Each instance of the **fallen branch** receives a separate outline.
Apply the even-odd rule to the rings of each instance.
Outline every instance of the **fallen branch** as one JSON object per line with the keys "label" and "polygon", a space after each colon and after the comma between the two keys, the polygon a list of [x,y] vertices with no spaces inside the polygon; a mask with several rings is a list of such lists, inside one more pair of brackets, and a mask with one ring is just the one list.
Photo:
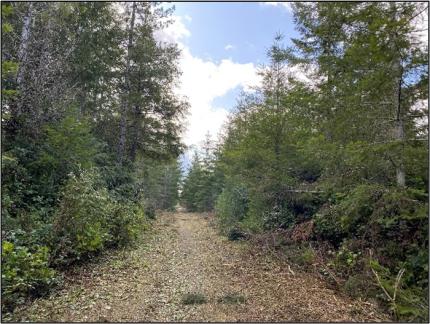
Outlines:
{"label": "fallen branch", "polygon": [[383,285],[382,284],[379,276],[377,272],[372,268],[371,269],[375,276],[379,285],[382,289],[383,291],[390,301],[394,302],[393,298],[391,296],[387,291]]}
{"label": "fallen branch", "polygon": [[394,285],[394,289],[393,296],[390,295],[383,285],[377,272],[371,267],[371,269],[375,276],[379,285],[385,294],[392,304],[392,307],[395,314],[397,316],[396,311],[397,313],[396,299],[398,287],[399,287],[401,279],[405,271],[405,269],[404,268],[400,269],[397,275],[396,280]]}
{"label": "fallen branch", "polygon": [[294,275],[295,275],[295,274],[291,268],[289,264],[288,266],[288,269],[291,274]]}

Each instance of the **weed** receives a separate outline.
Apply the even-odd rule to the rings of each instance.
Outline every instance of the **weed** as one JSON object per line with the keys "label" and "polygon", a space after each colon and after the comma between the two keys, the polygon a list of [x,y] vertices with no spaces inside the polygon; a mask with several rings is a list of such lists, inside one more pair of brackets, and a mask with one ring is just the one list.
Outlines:
{"label": "weed", "polygon": [[218,299],[218,303],[233,304],[238,304],[243,303],[245,302],[245,298],[244,296],[237,293],[227,293],[227,294],[219,298]]}
{"label": "weed", "polygon": [[184,305],[201,304],[206,303],[207,301],[206,297],[204,295],[197,293],[186,293],[188,294],[184,294],[182,298],[182,302]]}
{"label": "weed", "polygon": [[234,241],[246,239],[247,237],[245,233],[239,229],[235,228],[234,228],[229,231],[227,236],[230,241]]}

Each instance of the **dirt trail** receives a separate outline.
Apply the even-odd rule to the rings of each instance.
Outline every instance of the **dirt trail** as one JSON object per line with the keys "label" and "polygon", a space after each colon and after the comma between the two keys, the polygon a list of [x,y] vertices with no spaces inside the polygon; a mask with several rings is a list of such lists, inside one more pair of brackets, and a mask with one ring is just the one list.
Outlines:
{"label": "dirt trail", "polygon": [[[114,253],[95,263],[77,269],[68,275],[64,288],[45,299],[40,299],[15,311],[13,320],[50,321],[107,321],[111,322],[144,321],[367,321],[388,321],[372,304],[352,300],[328,288],[313,275],[296,271],[294,276],[281,261],[253,253],[246,242],[230,242],[218,235],[216,231],[201,214],[183,213],[168,213],[160,216],[155,223],[151,234],[135,249]],[[199,293],[207,297],[207,303],[196,305],[184,305],[181,300],[185,293]],[[226,303],[219,300],[228,293],[244,296],[245,301],[238,303]]]}

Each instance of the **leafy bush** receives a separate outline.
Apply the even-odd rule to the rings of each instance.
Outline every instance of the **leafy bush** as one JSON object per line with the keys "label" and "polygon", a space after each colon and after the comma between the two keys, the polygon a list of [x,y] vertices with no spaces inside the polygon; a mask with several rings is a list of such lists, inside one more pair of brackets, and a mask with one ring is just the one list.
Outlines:
{"label": "leafy bush", "polygon": [[57,281],[55,277],[55,271],[48,267],[49,249],[45,246],[39,246],[36,250],[31,252],[28,248],[20,246],[16,246],[12,243],[8,241],[2,241],[2,308],[6,310],[10,310],[18,304],[23,302],[28,295],[42,295],[47,292],[49,288],[53,286]]}
{"label": "leafy bush", "polygon": [[371,278],[365,273],[357,273],[357,274],[349,276],[342,288],[344,292],[345,292],[352,297],[356,298],[361,297],[367,297],[372,295],[371,291],[375,290],[373,286],[369,284]]}
{"label": "leafy bush", "polygon": [[156,217],[156,210],[153,202],[149,201],[148,200],[145,204],[145,208],[144,209],[146,217],[148,217],[150,219],[155,219]]}
{"label": "leafy bush", "polygon": [[[316,238],[330,241],[335,247],[340,247],[330,264],[339,276],[347,279],[344,288],[352,296],[376,296],[389,305],[397,318],[404,320],[423,320],[422,305],[428,304],[428,194],[422,190],[408,188],[386,187],[379,185],[373,185],[363,184],[356,187],[348,193],[339,193],[315,215],[315,233]],[[397,290],[397,299],[394,304],[382,291],[373,285],[366,284],[366,277],[368,283],[374,281],[374,277],[368,266],[368,260],[364,255],[369,249],[373,251],[374,265],[375,269],[380,275],[381,285],[390,293],[394,293],[395,278],[400,269],[404,269],[401,285]]]}
{"label": "leafy bush", "polygon": [[326,240],[332,243],[333,245],[338,246],[343,238],[347,236],[347,233],[341,228],[339,216],[336,206],[326,204],[326,205],[321,208],[318,213],[315,214],[314,219],[314,225],[315,223],[314,231],[318,239]]}
{"label": "leafy bush", "polygon": [[234,227],[236,224],[244,219],[247,213],[248,209],[248,194],[246,189],[242,187],[235,187],[233,188],[225,188],[219,196],[216,202],[215,208],[215,212],[219,220],[221,227],[225,230]]}
{"label": "leafy bush", "polygon": [[137,238],[138,234],[141,229],[144,222],[145,216],[143,206],[137,204],[127,203],[129,204],[115,203],[112,209],[112,216],[109,222],[109,232],[110,236],[109,241],[114,246],[118,245],[123,246],[130,243]]}
{"label": "leafy bush", "polygon": [[309,247],[305,248],[303,248],[300,257],[299,262],[304,265],[309,266],[313,264],[315,260],[315,253],[313,249]]}
{"label": "leafy bush", "polygon": [[344,243],[336,254],[333,264],[338,273],[346,276],[358,270],[364,270],[356,266],[359,264],[359,259],[361,256],[361,251],[351,251]]}
{"label": "leafy bush", "polygon": [[63,190],[59,206],[54,218],[53,229],[58,240],[54,252],[55,254],[54,263],[59,264],[67,264],[73,261],[78,260],[83,256],[102,249],[104,244],[109,238],[108,220],[112,214],[113,205],[106,189],[100,189],[95,187],[97,173],[93,170],[89,171],[84,171],[78,176],[71,174]]}
{"label": "leafy bush", "polygon": [[71,175],[63,189],[59,207],[54,216],[53,229],[57,240],[53,246],[54,254],[53,260],[54,264],[63,265],[82,259],[109,246],[125,245],[133,241],[137,236],[144,222],[145,217],[143,204],[126,199],[116,200],[111,196],[105,188],[101,187],[99,176],[95,169],[87,171],[82,171],[79,176]]}
{"label": "leafy bush", "polygon": [[289,228],[294,224],[295,220],[295,216],[289,205],[285,202],[281,204],[276,204],[266,208],[263,212],[263,220],[265,229],[283,228]]}
{"label": "leafy bush", "polygon": [[322,238],[330,241],[336,245],[347,235],[361,234],[366,230],[376,203],[382,195],[384,188],[378,185],[369,185],[365,184],[357,186],[346,195],[338,195],[342,198],[333,205],[326,205],[315,215],[316,234]]}
{"label": "leafy bush", "polygon": [[241,230],[238,228],[233,228],[229,230],[227,236],[230,241],[234,241],[246,239],[247,237],[246,233]]}
{"label": "leafy bush", "polygon": [[294,263],[304,267],[307,268],[311,266],[315,261],[316,256],[314,251],[313,248],[306,244],[293,244],[295,245],[290,245],[284,249],[284,254],[285,252],[286,257]]}
{"label": "leafy bush", "polygon": [[254,209],[253,202],[251,199],[250,204],[249,210],[247,213],[246,217],[241,221],[240,226],[243,229],[250,233],[259,233],[263,231],[264,225],[262,218],[259,213],[258,210]]}
{"label": "leafy bush", "polygon": [[376,260],[372,260],[370,265],[375,275],[374,279],[375,285],[380,288],[377,297],[388,303],[396,319],[412,321],[426,321],[428,318],[428,288],[423,290],[421,287],[413,286],[405,287],[402,279],[402,275],[405,269],[400,269],[398,273],[394,274],[387,268],[381,265]]}
{"label": "leafy bush", "polygon": [[42,152],[34,164],[34,167],[38,167],[41,180],[49,181],[52,180],[56,183],[60,180],[66,179],[69,172],[78,172],[80,167],[84,169],[88,169],[94,166],[94,160],[99,150],[100,144],[91,133],[90,124],[84,119],[79,120],[75,111],[71,109],[67,116],[55,125],[44,126],[45,140],[42,147]]}

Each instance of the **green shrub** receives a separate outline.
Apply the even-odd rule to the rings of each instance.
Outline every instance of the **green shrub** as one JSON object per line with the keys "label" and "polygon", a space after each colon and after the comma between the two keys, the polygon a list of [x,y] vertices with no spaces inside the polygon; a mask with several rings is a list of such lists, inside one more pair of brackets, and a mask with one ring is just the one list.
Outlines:
{"label": "green shrub", "polygon": [[237,293],[227,293],[227,294],[219,298],[218,299],[218,303],[233,304],[238,304],[243,303],[245,302],[245,298],[244,296]]}
{"label": "green shrub", "polygon": [[136,239],[140,230],[141,230],[145,219],[144,207],[130,202],[125,204],[123,203],[115,203],[112,212],[112,216],[109,222],[109,232],[110,236],[109,241],[112,245],[117,246],[115,245],[123,246],[130,243]]}
{"label": "green shrub", "polygon": [[344,276],[348,276],[350,274],[354,272],[364,270],[359,267],[357,267],[359,262],[359,258],[361,257],[361,251],[351,251],[344,242],[341,247],[337,252],[333,261],[333,264],[338,273]]}
{"label": "green shrub", "polygon": [[41,183],[52,183],[56,186],[60,185],[70,172],[78,172],[79,168],[88,169],[94,165],[94,159],[99,152],[100,144],[91,133],[91,128],[89,122],[84,119],[79,119],[75,108],[71,108],[66,117],[61,120],[58,124],[45,126],[44,129],[45,141],[42,145],[40,154],[32,166],[38,173]]}
{"label": "green shrub", "polygon": [[370,185],[364,184],[358,186],[346,195],[340,195],[341,199],[333,205],[326,205],[319,211],[315,217],[315,231],[321,238],[326,239],[337,245],[345,236],[357,234],[360,235],[366,230],[376,203],[384,192],[384,188],[378,185]]}
{"label": "green shrub", "polygon": [[303,249],[300,256],[300,263],[304,265],[309,266],[313,264],[315,260],[315,252],[312,248],[308,247],[310,248],[303,248]]}
{"label": "green shrub", "polygon": [[247,237],[246,233],[238,228],[233,228],[229,230],[227,236],[230,241],[234,241],[247,239]]}
{"label": "green shrub", "polygon": [[365,273],[357,273],[357,274],[349,276],[343,286],[343,291],[347,293],[350,296],[356,298],[360,297],[364,298],[370,296],[375,290],[372,284],[370,284],[372,279]]}
{"label": "green shrub", "polygon": [[295,215],[286,201],[281,204],[270,205],[270,207],[266,207],[262,214],[263,218],[264,228],[268,230],[278,228],[288,228],[295,224]]}
{"label": "green shrub", "polygon": [[6,310],[12,310],[18,304],[23,302],[28,295],[40,296],[47,292],[57,281],[55,277],[55,271],[48,267],[49,249],[44,246],[38,247],[35,251],[31,252],[28,248],[20,246],[16,246],[12,243],[7,241],[2,241],[2,248],[2,308]]}
{"label": "green shrub", "polygon": [[108,246],[126,245],[134,240],[142,228],[145,217],[143,204],[125,199],[115,200],[105,188],[101,187],[97,172],[93,170],[81,172],[79,176],[71,175],[63,189],[59,207],[55,214],[53,225],[56,241],[53,245],[54,254],[53,263],[57,265],[65,265],[93,254]]}
{"label": "green shrub", "polygon": [[383,257],[378,258],[382,265],[391,269],[402,267],[406,269],[404,277],[404,283],[409,286],[417,285],[423,288],[428,288],[428,211],[427,194],[419,190],[393,188],[385,192],[375,205],[369,228],[371,239],[375,245],[375,250],[376,254]]}
{"label": "green shrub", "polygon": [[148,201],[145,203],[145,207],[144,209],[146,217],[148,217],[150,219],[155,219],[156,217],[156,209],[153,202]]}
{"label": "green shrub", "polygon": [[108,221],[111,218],[113,206],[112,201],[105,189],[100,189],[95,187],[95,179],[97,175],[94,170],[89,171],[83,171],[79,176],[71,175],[63,189],[59,207],[55,214],[53,225],[53,229],[58,241],[54,244],[55,252],[54,264],[67,264],[98,250],[102,249],[105,243],[109,238],[109,232]]}
{"label": "green shrub", "polygon": [[383,300],[388,304],[396,319],[404,321],[424,322],[428,320],[428,287],[423,289],[422,287],[414,286],[405,286],[404,283],[403,276],[399,276],[402,270],[400,270],[396,273],[385,267],[379,264],[376,260],[372,260],[370,265],[374,272],[374,282],[379,290],[378,298]]}
{"label": "green shrub", "polygon": [[264,226],[262,218],[258,213],[252,206],[252,203],[248,212],[246,216],[240,223],[240,227],[245,230],[249,233],[259,233],[263,230]]}
{"label": "green shrub", "polygon": [[199,293],[186,293],[188,294],[184,294],[182,298],[182,302],[184,305],[201,304],[206,303],[207,301],[206,297],[203,295]]}
{"label": "green shrub", "polygon": [[225,230],[234,227],[236,224],[244,219],[247,213],[248,209],[248,194],[245,188],[241,187],[236,187],[234,188],[225,188],[222,192],[218,197],[215,206],[215,212],[219,220],[220,226]]}
{"label": "green shrub", "polygon": [[319,210],[319,211],[314,217],[314,225],[315,223],[314,231],[317,237],[317,238],[329,241],[334,245],[337,246],[339,245],[343,238],[347,236],[347,232],[341,229],[339,214],[337,211],[337,206],[326,205]]}
{"label": "green shrub", "polygon": [[303,245],[289,245],[289,246],[285,248],[284,252],[287,258],[293,262],[293,263],[297,264],[306,268],[310,267],[315,261],[316,256],[313,248],[309,246]]}

